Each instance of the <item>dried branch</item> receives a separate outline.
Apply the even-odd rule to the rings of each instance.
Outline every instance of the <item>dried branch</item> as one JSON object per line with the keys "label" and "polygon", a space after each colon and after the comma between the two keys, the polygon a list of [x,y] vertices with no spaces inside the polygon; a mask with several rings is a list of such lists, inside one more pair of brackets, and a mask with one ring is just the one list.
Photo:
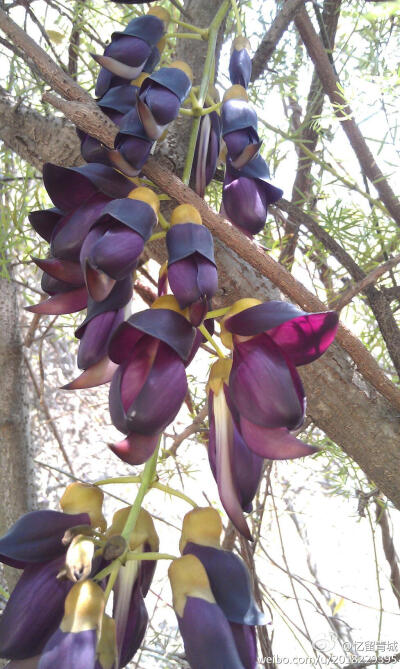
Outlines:
{"label": "dried branch", "polygon": [[400,226],[400,202],[396,197],[383,173],[377,164],[367,144],[354,119],[352,111],[345,98],[338,78],[333,69],[323,45],[316,32],[305,8],[301,8],[295,17],[295,24],[307,49],[309,55],[313,62],[325,92],[328,96],[332,104],[333,110],[344,130],[356,155],[362,170],[374,186],[384,204],[396,223]]}
{"label": "dried branch", "polygon": [[[344,306],[350,303],[353,298],[367,287],[376,283],[379,278],[400,263],[400,253],[393,258],[390,259],[381,265],[376,267],[367,274],[364,279],[349,287],[345,292],[340,295],[334,296],[330,301],[330,305],[339,312]],[[384,292],[385,298],[386,296],[386,292]]]}
{"label": "dried branch", "polygon": [[287,0],[280,11],[275,18],[257,49],[252,61],[252,72],[251,81],[253,82],[263,74],[266,68],[267,63],[271,57],[284,33],[295,17],[296,13],[302,8],[306,0]]}
{"label": "dried branch", "polygon": [[175,457],[177,451],[182,442],[190,436],[204,429],[204,421],[207,415],[208,407],[203,407],[194,419],[192,423],[183,430],[180,434],[176,435],[173,439],[173,444],[170,449],[163,454],[163,458],[167,458],[171,456]]}
{"label": "dried branch", "polygon": [[67,118],[73,122],[78,127],[92,136],[101,141],[108,147],[113,148],[116,131],[116,126],[108,117],[103,114],[98,106],[77,101],[67,101],[48,92],[43,95],[42,100],[50,104],[57,109],[63,112]]}
{"label": "dried branch", "polygon": [[84,10],[84,4],[85,0],[78,0],[75,4],[75,9],[72,28],[69,42],[68,53],[68,66],[67,70],[70,76],[75,80],[77,79],[78,57],[80,43],[80,39]]}
{"label": "dried branch", "polygon": [[390,530],[387,510],[376,499],[376,519],[381,529],[382,537],[382,543],[385,556],[390,568],[390,582],[393,593],[400,608],[400,572],[395,548],[392,535]]}

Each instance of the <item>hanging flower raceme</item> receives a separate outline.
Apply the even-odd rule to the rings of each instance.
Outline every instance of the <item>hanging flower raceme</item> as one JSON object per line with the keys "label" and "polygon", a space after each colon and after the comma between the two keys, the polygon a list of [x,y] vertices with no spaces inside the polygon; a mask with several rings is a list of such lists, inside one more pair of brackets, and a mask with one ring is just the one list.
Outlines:
{"label": "hanging flower raceme", "polygon": [[106,299],[117,281],[121,281],[131,275],[144,248],[144,244],[150,237],[157,224],[157,219],[159,211],[159,200],[156,194],[150,189],[146,187],[139,187],[132,190],[126,198],[116,199],[106,205],[103,209],[100,216],[94,221],[91,228],[82,245],[80,252],[80,260],[87,287],[90,297],[99,302]]}
{"label": "hanging flower raceme", "polygon": [[222,525],[218,512],[211,508],[197,508],[187,514],[184,519],[180,547],[183,557],[172,562],[169,571],[174,607],[183,639],[187,658],[192,669],[204,669],[208,667],[226,667],[238,669],[256,669],[256,648],[255,625],[265,624],[264,615],[258,610],[251,592],[250,577],[244,564],[239,558],[228,551],[223,550],[220,545]]}
{"label": "hanging flower raceme", "polygon": [[[142,642],[148,622],[148,616],[144,600],[151,584],[157,561],[128,559],[119,570],[116,582],[114,586],[113,615],[116,625],[116,634],[118,653],[118,666],[123,667],[131,660]],[[133,531],[129,537],[128,548],[131,553],[157,552],[159,548],[159,540],[150,514],[146,510],[141,509]],[[131,506],[118,510],[114,515],[112,524],[107,533],[109,539],[120,536],[130,511]]]}
{"label": "hanging flower raceme", "polygon": [[236,411],[232,410],[229,394],[229,377],[232,366],[232,359],[220,359],[212,366],[207,386],[208,393],[209,425],[208,455],[211,469],[218,486],[219,494],[223,507],[234,525],[247,539],[251,540],[251,535],[242,511],[250,512],[252,508],[252,501],[257,491],[262,474],[264,459],[249,449],[242,436],[240,429],[239,417]]}
{"label": "hanging flower raceme", "polygon": [[112,41],[106,48],[103,55],[92,54],[93,58],[102,66],[97,80],[95,92],[96,96],[101,98],[111,88],[135,79],[144,71],[152,72],[160,57],[160,50],[164,45],[162,38],[170,18],[168,12],[160,7],[152,7],[146,16],[135,17],[127,26],[123,32],[114,32],[111,37]]}
{"label": "hanging flower raceme", "polygon": [[[213,111],[201,117],[193,163],[192,176],[194,179],[194,188],[196,192],[200,197],[204,197],[206,187],[211,181],[215,175],[220,149],[221,124],[219,115],[217,111]],[[218,99],[218,92],[213,86],[208,97],[215,103]]]}
{"label": "hanging flower raceme", "polygon": [[218,276],[214,258],[213,239],[209,230],[202,225],[202,221],[199,213],[195,207],[183,204],[175,208],[171,217],[171,226],[167,233],[166,239],[168,252],[168,281],[171,289],[178,302],[181,309],[189,308],[190,319],[193,325],[199,325],[207,312],[209,300],[213,297],[218,287]]}
{"label": "hanging flower raceme", "polygon": [[221,112],[222,128],[222,134],[227,147],[226,170],[223,188],[222,211],[230,221],[248,235],[253,235],[261,231],[265,224],[267,213],[267,206],[278,200],[282,195],[282,190],[271,184],[268,166],[259,153],[261,144],[257,131],[257,116],[248,104],[247,92],[241,85],[234,85],[225,94]]}
{"label": "hanging flower raceme", "polygon": [[160,434],[175,417],[187,393],[187,383],[184,363],[190,358],[195,338],[195,330],[183,315],[176,300],[170,295],[156,299],[151,308],[133,315],[117,329],[111,340],[109,348],[109,358],[119,366],[113,377],[110,389],[110,410],[112,422],[119,430],[127,435],[126,439],[109,448],[119,457],[130,464],[141,464],[151,456],[157,444]]}
{"label": "hanging flower raceme", "polygon": [[[21,660],[39,655],[58,627],[62,618],[64,601],[74,582],[92,569],[91,555],[84,549],[79,552],[79,564],[73,563],[78,553],[70,554],[69,573],[75,575],[70,580],[58,579],[57,575],[65,568],[69,534],[69,539],[83,533],[90,535],[96,529],[105,530],[105,521],[101,512],[103,493],[96,487],[79,483],[75,483],[68,487],[61,501],[62,512],[46,510],[31,512],[21,517],[5,536],[0,539],[0,562],[23,569],[23,573],[8,601],[0,620],[0,656],[13,660]],[[82,569],[82,560],[86,561]]]}
{"label": "hanging flower raceme", "polygon": [[252,66],[250,54],[251,49],[249,40],[245,37],[240,35],[233,40],[229,65],[229,72],[231,83],[234,85],[240,85],[246,89],[250,81]]}
{"label": "hanging flower raceme", "polygon": [[77,364],[80,369],[84,370],[80,376],[63,388],[67,390],[74,390],[93,387],[106,383],[110,381],[117,367],[108,357],[108,348],[112,335],[125,319],[125,308],[132,298],[132,277],[128,277],[116,282],[110,293],[105,300],[98,302],[89,297],[87,315],[84,321],[75,332],[75,336],[81,341],[78,349]]}
{"label": "hanging flower raceme", "polygon": [[191,69],[185,62],[176,60],[167,67],[163,67],[145,79],[141,86],[138,94],[137,107],[140,118],[148,137],[152,140],[158,139],[170,123],[177,117],[181,104],[189,94],[193,77]]}
{"label": "hanging flower raceme", "polygon": [[132,183],[121,174],[112,168],[94,163],[80,167],[66,168],[47,163],[43,170],[44,185],[55,206],[53,209],[32,212],[29,217],[32,226],[50,245],[50,257],[45,260],[34,259],[44,271],[43,287],[52,296],[47,300],[27,309],[31,312],[45,314],[57,314],[70,313],[84,309],[87,305],[88,295],[79,264],[80,250],[86,236],[106,205],[116,198],[125,198],[132,189]]}

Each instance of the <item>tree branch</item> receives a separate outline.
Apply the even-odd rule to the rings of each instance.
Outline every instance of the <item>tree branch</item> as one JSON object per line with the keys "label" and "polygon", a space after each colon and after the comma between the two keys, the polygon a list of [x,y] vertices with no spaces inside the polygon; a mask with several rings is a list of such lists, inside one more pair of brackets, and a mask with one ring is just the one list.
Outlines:
{"label": "tree branch", "polygon": [[374,186],[384,204],[396,223],[400,227],[400,202],[396,197],[384,175],[378,166],[367,144],[354,119],[352,111],[346,100],[341,87],[340,82],[333,69],[325,49],[315,30],[306,10],[302,7],[295,17],[295,24],[307,49],[309,55],[313,62],[325,92],[328,96],[332,104],[333,110],[340,122],[356,155],[362,170]]}

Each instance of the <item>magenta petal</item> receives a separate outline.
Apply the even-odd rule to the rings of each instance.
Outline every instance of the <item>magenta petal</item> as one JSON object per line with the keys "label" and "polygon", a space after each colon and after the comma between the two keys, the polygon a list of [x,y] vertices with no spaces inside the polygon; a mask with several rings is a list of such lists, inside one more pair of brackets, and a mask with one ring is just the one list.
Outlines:
{"label": "magenta petal", "polygon": [[146,435],[135,433],[131,433],[123,440],[113,445],[109,444],[109,449],[123,461],[131,465],[140,465],[147,461],[153,454],[158,442],[160,434],[150,435]]}
{"label": "magenta petal", "polygon": [[86,287],[81,288],[57,295],[52,296],[52,297],[33,306],[25,307],[26,310],[32,313],[51,315],[58,315],[72,313],[80,311],[87,307],[88,295]]}
{"label": "magenta petal", "polygon": [[263,334],[241,343],[235,342],[232,370],[230,376],[229,388],[231,397],[239,413],[256,424],[271,428],[286,427],[291,430],[301,425],[304,415],[304,394],[301,382],[296,370],[284,356],[280,349],[267,335]]}
{"label": "magenta petal", "polygon": [[63,615],[65,598],[73,584],[70,580],[57,580],[56,575],[65,563],[65,557],[61,556],[49,562],[41,564],[27,566],[12,593],[0,620],[0,656],[12,659],[24,659],[35,655],[41,651],[45,643],[58,627]]}
{"label": "magenta petal", "polygon": [[144,336],[143,332],[133,327],[126,321],[118,327],[118,328],[110,342],[108,354],[111,360],[119,365],[125,362],[134,347],[140,339]]}
{"label": "magenta petal", "polygon": [[270,301],[246,309],[225,321],[226,328],[232,333],[244,336],[251,336],[266,332],[291,360],[294,365],[298,366],[312,362],[325,352],[333,341],[336,333],[338,322],[338,315],[334,312],[308,313],[287,302],[277,301]]}
{"label": "magenta petal", "polygon": [[187,659],[192,669],[244,669],[238,653],[230,626],[218,604],[210,603],[200,598],[188,596],[182,618],[178,617],[178,623],[184,643]]}
{"label": "magenta petal", "polygon": [[272,460],[296,459],[296,458],[314,454],[319,451],[316,447],[306,444],[292,435],[286,428],[274,429],[270,429],[256,425],[252,423],[242,416],[240,419],[241,432],[246,442],[251,449],[260,456]]}
{"label": "magenta petal", "polygon": [[88,368],[74,380],[61,388],[65,390],[75,390],[96,387],[111,381],[118,366],[109,359],[107,355],[95,364]]}
{"label": "magenta petal", "polygon": [[141,339],[135,347],[127,362],[123,367],[121,382],[120,387],[121,399],[125,412],[127,412],[140,393],[147,379],[154,361],[158,349],[159,343],[156,339],[146,336]]}

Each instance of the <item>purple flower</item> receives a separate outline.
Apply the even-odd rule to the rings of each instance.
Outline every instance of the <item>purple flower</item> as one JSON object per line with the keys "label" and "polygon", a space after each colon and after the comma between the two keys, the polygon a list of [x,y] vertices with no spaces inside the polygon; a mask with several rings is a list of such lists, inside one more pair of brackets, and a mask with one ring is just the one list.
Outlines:
{"label": "purple flower", "polygon": [[116,281],[120,281],[131,275],[143,250],[145,242],[149,239],[156,225],[159,206],[159,199],[149,188],[137,187],[129,194],[128,198],[113,200],[104,207],[100,215],[94,222],[90,231],[81,247],[80,259],[88,290],[90,296],[97,301],[101,301],[107,298]]}
{"label": "purple flower", "polygon": [[178,114],[180,106],[189,93],[193,76],[190,67],[182,61],[173,61],[170,66],[161,68],[147,78],[142,84],[138,95],[137,106],[140,119],[147,135],[152,141],[159,138],[168,124],[175,119]]}
{"label": "purple flower", "polygon": [[203,320],[208,308],[208,302],[215,293],[218,286],[218,277],[214,259],[213,242],[212,236],[209,230],[203,226],[199,212],[190,205],[180,205],[174,209],[171,218],[171,227],[168,231],[166,239],[168,251],[168,281],[171,289],[178,302],[181,309],[190,308],[190,320],[196,327]]}
{"label": "purple flower", "polygon": [[247,94],[245,90],[242,86],[234,85],[225,93],[221,110],[222,135],[227,147],[229,165],[236,169],[241,169],[251,161],[258,153],[262,143],[259,138],[257,131],[257,116],[254,110],[249,106]]}
{"label": "purple flower", "polygon": [[125,174],[133,178],[138,175],[149,156],[154,142],[147,135],[138,113],[136,106],[122,118],[120,130],[115,139],[115,149],[109,152],[109,158],[116,167]]}
{"label": "purple flower", "polygon": [[146,69],[149,63],[152,69],[156,63],[154,57],[154,50],[162,38],[165,31],[165,24],[169,21],[169,14],[161,8],[151,9],[147,15],[138,17],[129,22],[124,32],[113,32],[111,43],[107,46],[102,56],[93,54],[94,59],[102,66],[98,78],[95,91],[96,97],[103,97],[108,90],[113,87],[135,79]]}
{"label": "purple flower", "polygon": [[229,65],[229,72],[231,83],[234,85],[239,85],[247,89],[250,80],[252,67],[250,53],[251,48],[249,40],[243,36],[237,36],[233,41]]}
{"label": "purple flower", "polygon": [[64,387],[67,391],[97,386],[110,381],[117,367],[108,357],[108,346],[113,334],[125,318],[125,306],[130,302],[132,295],[132,278],[128,276],[125,280],[116,282],[108,297],[100,303],[89,298],[88,305],[87,317],[74,334],[80,340],[77,363],[79,368],[85,370],[79,377]]}
{"label": "purple flower", "polygon": [[111,448],[121,459],[132,464],[140,464],[146,461],[154,451],[160,434],[175,417],[187,393],[187,385],[184,362],[188,359],[194,342],[195,330],[179,311],[177,304],[175,312],[167,306],[171,304],[171,296],[157,298],[152,308],[135,314],[119,327],[112,338],[109,348],[109,358],[119,366],[113,377],[110,389],[110,410],[112,423],[128,437]]}
{"label": "purple flower", "polygon": [[271,184],[268,166],[259,154],[239,170],[233,168],[228,158],[223,189],[223,211],[231,222],[249,236],[254,235],[261,231],[265,224],[268,205],[277,201],[282,195],[282,191]]}
{"label": "purple flower", "polygon": [[220,148],[220,118],[215,110],[210,113],[201,117],[200,125],[193,164],[192,176],[194,176],[195,190],[200,197],[204,197],[206,187],[211,181],[215,174]]}

